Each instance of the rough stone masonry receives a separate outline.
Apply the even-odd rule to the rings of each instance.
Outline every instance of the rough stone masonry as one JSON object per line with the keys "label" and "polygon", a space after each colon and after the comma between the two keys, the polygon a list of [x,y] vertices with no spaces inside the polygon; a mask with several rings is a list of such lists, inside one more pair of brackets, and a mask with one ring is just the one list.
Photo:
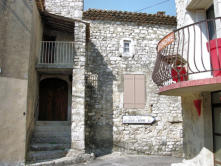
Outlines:
{"label": "rough stone masonry", "polygon": [[[182,119],[180,99],[176,97],[158,96],[158,89],[152,81],[151,77],[157,53],[156,50],[157,43],[167,34],[177,27],[174,25],[169,25],[165,23],[149,23],[148,21],[144,23],[136,23],[136,21],[127,21],[127,17],[123,20],[119,21],[114,20],[111,11],[104,11],[109,16],[104,19],[90,19],[93,17],[84,17],[82,18],[90,23],[88,30],[90,37],[85,44],[76,46],[84,53],[78,58],[78,66],[74,67],[73,73],[72,96],[72,147],[76,143],[78,149],[86,150],[86,152],[94,152],[97,156],[106,154],[117,151],[140,154],[152,154],[182,156]],[[124,74],[143,74],[145,77],[145,90],[146,100],[144,109],[127,109],[123,107],[124,85]],[[54,1],[50,0],[45,1],[46,10],[52,13],[68,17],[81,19],[83,12],[83,0],[72,0],[66,1],[58,0]],[[122,120],[124,115],[145,116],[153,116],[157,120],[152,124],[123,124]],[[131,46],[129,55],[124,55],[124,41],[130,41]],[[78,36],[85,36],[77,33],[81,33],[85,32],[85,26],[82,32],[79,28],[75,31]],[[81,99],[77,100],[75,92],[80,95]],[[125,14],[121,12],[117,12],[119,17]],[[98,17],[100,13],[95,10],[94,13]],[[80,77],[81,84],[77,81]],[[81,79],[84,74],[85,80]],[[169,17],[161,16],[166,19]],[[139,18],[142,16],[135,15]]]}
{"label": "rough stone masonry", "polygon": [[[150,25],[146,24],[140,25],[134,23],[111,21],[93,20],[86,20],[90,22],[90,40],[87,46],[87,50],[86,70],[87,74],[86,97],[86,147],[97,154],[109,153],[112,149],[115,151],[120,151],[132,153],[170,155],[182,156],[182,120],[180,98],[174,97],[158,96],[158,89],[152,81],[151,77],[156,56],[156,46],[158,41],[168,33],[173,30],[174,26]],[[125,109],[123,106],[123,94],[124,90],[123,83],[123,78],[124,74],[144,74],[146,79],[145,81],[146,89],[146,105],[144,109]],[[140,125],[122,124],[123,115],[149,115],[156,118],[156,122],[151,125]],[[123,55],[121,49],[121,41],[125,39],[133,41],[133,55],[128,57]]]}

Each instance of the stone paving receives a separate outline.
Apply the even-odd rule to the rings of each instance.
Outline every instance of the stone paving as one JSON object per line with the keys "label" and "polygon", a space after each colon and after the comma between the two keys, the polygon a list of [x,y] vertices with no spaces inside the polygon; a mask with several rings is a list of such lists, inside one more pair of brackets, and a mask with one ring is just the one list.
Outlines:
{"label": "stone paving", "polygon": [[88,163],[73,165],[74,166],[169,166],[173,163],[180,163],[182,160],[182,158],[179,158],[167,156],[153,156],[135,155],[124,155],[119,153],[115,153],[113,154],[101,157],[98,158],[93,161],[88,162]]}

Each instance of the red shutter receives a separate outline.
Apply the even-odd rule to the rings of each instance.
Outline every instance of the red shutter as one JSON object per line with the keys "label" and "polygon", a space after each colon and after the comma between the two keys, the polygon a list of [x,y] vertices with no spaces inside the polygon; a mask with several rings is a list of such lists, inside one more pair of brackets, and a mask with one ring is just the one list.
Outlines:
{"label": "red shutter", "polygon": [[124,108],[134,108],[134,99],[135,101],[134,96],[134,75],[124,75]]}
{"label": "red shutter", "polygon": [[141,109],[145,108],[145,102],[146,104],[145,97],[145,76],[143,75],[135,75],[135,94],[134,92],[135,96],[135,108],[141,108]]}

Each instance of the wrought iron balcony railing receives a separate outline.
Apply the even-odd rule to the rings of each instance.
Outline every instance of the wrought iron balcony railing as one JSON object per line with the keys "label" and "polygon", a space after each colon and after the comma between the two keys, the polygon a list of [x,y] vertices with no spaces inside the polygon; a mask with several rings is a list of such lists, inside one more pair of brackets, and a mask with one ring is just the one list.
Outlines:
{"label": "wrought iron balcony railing", "polygon": [[202,21],[183,27],[172,32],[166,36],[158,43],[157,50],[157,57],[152,77],[154,82],[159,86],[165,86],[179,82],[184,81],[201,79],[221,76],[221,18],[217,18],[213,19],[207,20]]}
{"label": "wrought iron balcony railing", "polygon": [[41,41],[41,48],[37,66],[39,68],[73,68],[73,64],[74,48],[74,42],[58,41]]}

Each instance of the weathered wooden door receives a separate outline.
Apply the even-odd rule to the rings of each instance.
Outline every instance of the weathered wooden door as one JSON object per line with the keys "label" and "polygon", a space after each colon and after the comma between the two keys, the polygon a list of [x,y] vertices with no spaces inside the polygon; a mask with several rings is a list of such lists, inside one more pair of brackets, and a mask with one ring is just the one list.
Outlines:
{"label": "weathered wooden door", "polygon": [[66,82],[62,80],[54,78],[49,78],[51,79],[46,79],[40,82],[39,97],[39,120],[42,121],[65,121],[67,120],[68,104],[68,87]]}

